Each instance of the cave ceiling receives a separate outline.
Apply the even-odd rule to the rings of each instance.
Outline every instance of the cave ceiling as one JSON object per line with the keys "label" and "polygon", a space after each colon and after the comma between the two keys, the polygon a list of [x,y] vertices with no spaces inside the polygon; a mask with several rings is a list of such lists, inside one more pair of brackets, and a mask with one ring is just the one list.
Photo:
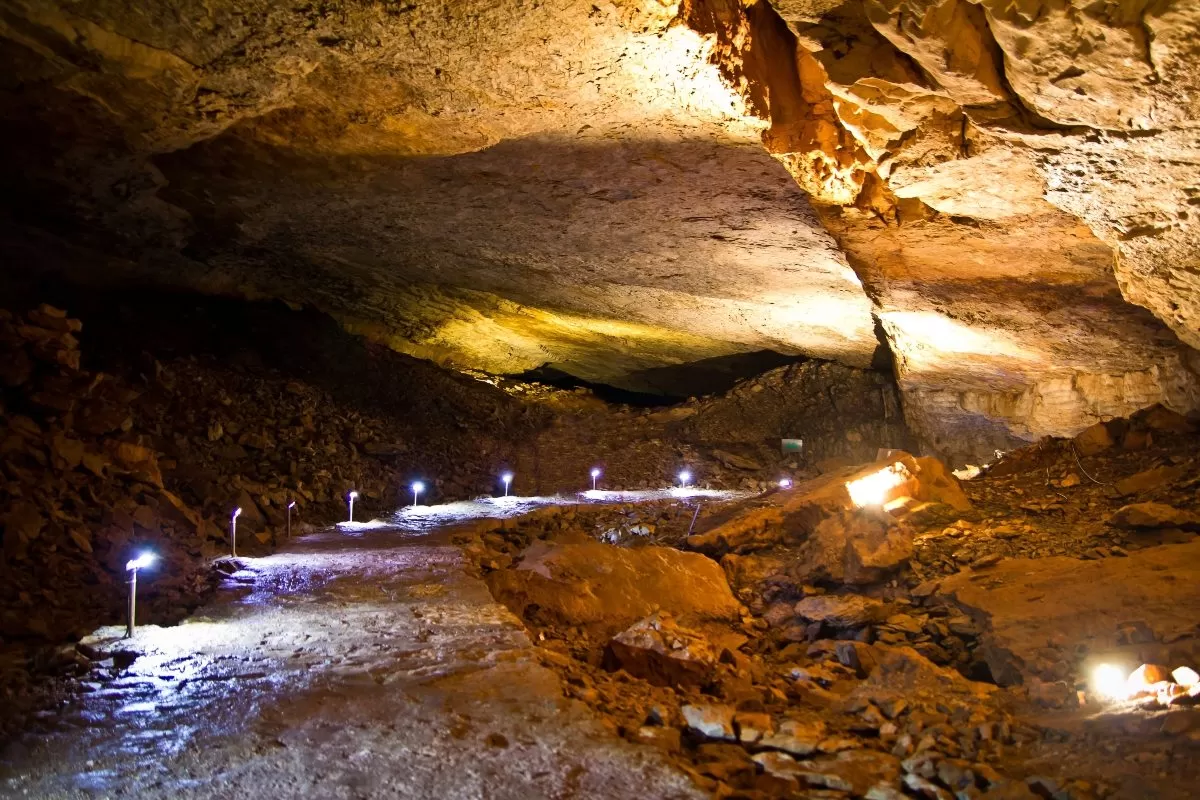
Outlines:
{"label": "cave ceiling", "polygon": [[341,2],[12,0],[0,8],[0,103],[7,195],[4,253],[10,267],[52,266],[86,280],[137,280],[316,307],[375,340],[452,367],[511,374],[547,364],[582,378],[637,388],[637,374],[657,367],[764,349],[866,367],[891,354],[911,424],[937,448],[981,452],[1160,402],[1182,409],[1197,406],[1200,333],[1200,8],[1192,0],[1090,3],[1073,0],[818,0],[639,2]]}

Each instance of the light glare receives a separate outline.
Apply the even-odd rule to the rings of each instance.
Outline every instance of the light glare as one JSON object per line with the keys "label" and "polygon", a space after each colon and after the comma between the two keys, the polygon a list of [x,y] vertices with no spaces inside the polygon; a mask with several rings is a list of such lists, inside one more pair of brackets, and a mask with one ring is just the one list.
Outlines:
{"label": "light glare", "polygon": [[149,551],[141,554],[135,559],[128,561],[126,565],[126,570],[129,571],[143,568],[148,566],[156,560],[157,556]]}
{"label": "light glare", "polygon": [[678,478],[681,484],[685,486],[688,484],[692,477],[690,472],[685,470],[679,473]]}
{"label": "light glare", "polygon": [[412,490],[416,493],[420,493],[424,491],[425,487],[424,482],[417,481],[412,484]]}
{"label": "light glare", "polygon": [[788,478],[784,478],[779,481],[779,487],[783,489],[789,489],[792,485],[792,481]]}
{"label": "light glare", "polygon": [[883,504],[887,498],[888,492],[908,480],[911,476],[908,470],[901,462],[897,462],[888,467],[859,479],[845,484],[853,503],[859,507]]}
{"label": "light glare", "polygon": [[1122,669],[1110,664],[1100,664],[1093,670],[1091,678],[1091,689],[1099,696],[1115,700],[1123,699],[1127,696],[1128,688],[1127,679]]}

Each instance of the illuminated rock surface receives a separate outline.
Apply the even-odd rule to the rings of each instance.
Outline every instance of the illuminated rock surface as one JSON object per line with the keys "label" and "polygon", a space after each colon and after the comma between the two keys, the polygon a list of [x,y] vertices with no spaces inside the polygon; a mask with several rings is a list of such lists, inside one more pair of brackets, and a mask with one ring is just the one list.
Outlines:
{"label": "illuminated rock surface", "polygon": [[9,209],[3,237],[9,261],[105,280],[136,278],[208,291],[284,300],[329,311],[349,329],[442,364],[508,373],[550,364],[586,379],[632,387],[640,370],[764,348],[867,366],[877,354],[877,327],[893,355],[909,422],[928,444],[955,458],[975,457],[1047,434],[1069,435],[1105,415],[1121,415],[1157,401],[1185,410],[1198,402],[1195,347],[1200,345],[1197,113],[1198,9],[1189,2],[1095,4],[948,0],[780,1],[744,6],[724,0],[558,4],[553,8],[476,2],[346,4],[288,7],[245,0],[138,8],[101,0],[66,5],[44,0],[17,0],[0,15],[4,165],[22,202]]}

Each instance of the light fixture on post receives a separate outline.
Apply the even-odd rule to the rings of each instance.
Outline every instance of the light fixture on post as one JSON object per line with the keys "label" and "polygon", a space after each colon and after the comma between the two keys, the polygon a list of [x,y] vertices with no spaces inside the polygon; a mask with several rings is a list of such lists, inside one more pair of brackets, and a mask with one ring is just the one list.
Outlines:
{"label": "light fixture on post", "polygon": [[424,491],[425,487],[424,483],[420,481],[417,481],[412,484],[411,488],[413,493],[413,506],[415,507],[418,505],[419,495]]}
{"label": "light fixture on post", "polygon": [[130,574],[129,587],[127,633],[125,638],[132,638],[136,630],[136,608],[137,574],[139,569],[147,567],[155,561],[157,557],[152,553],[146,552],[141,554],[137,558],[127,562],[126,569]]}
{"label": "light fixture on post", "polygon": [[779,481],[779,487],[782,489],[788,489],[792,487],[792,482],[790,478],[784,478]]}
{"label": "light fixture on post", "polygon": [[501,476],[504,484],[504,497],[508,498],[510,486],[514,476],[512,472],[506,472]]}
{"label": "light fixture on post", "polygon": [[236,541],[237,519],[241,515],[242,511],[241,507],[237,507],[233,512],[231,518],[230,534],[231,540],[231,557],[236,558]]}
{"label": "light fixture on post", "polygon": [[292,510],[296,507],[296,502],[293,500],[287,504],[287,518],[286,537],[290,542],[291,534],[291,522]]}
{"label": "light fixture on post", "polygon": [[686,488],[691,480],[692,476],[689,470],[683,470],[678,474],[678,478],[680,483],[681,488]]}
{"label": "light fixture on post", "polygon": [[592,481],[593,486],[591,490],[596,491],[597,489],[597,481],[601,474],[601,470],[598,468],[593,468],[590,474]]}
{"label": "light fixture on post", "polygon": [[348,521],[353,523],[354,502],[358,495],[358,491],[350,491],[347,496],[349,511],[349,516]]}

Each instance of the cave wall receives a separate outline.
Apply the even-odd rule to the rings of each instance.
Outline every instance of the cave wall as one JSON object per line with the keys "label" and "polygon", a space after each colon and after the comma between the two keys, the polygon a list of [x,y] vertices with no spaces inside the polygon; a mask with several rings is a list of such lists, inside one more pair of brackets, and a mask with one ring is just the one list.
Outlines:
{"label": "cave wall", "polygon": [[1069,435],[1095,419],[1126,414],[1153,401],[1188,410],[1200,400],[1195,319],[1198,229],[1195,197],[1194,62],[1200,17],[1192,4],[971,3],[964,0],[847,3],[782,0],[745,7],[721,0],[697,0],[684,6],[689,24],[718,38],[715,54],[732,84],[755,87],[747,101],[769,125],[763,142],[812,198],[818,215],[858,272],[891,347],[910,422],[929,446],[958,461],[1044,435]]}
{"label": "cave wall", "polygon": [[254,0],[174,1],[143,7],[115,0],[15,0],[0,10],[0,155],[7,190],[0,228],[5,269],[47,268],[92,282],[146,282],[251,298],[275,298],[327,312],[349,330],[443,365],[511,373],[547,365],[589,380],[642,389],[637,377],[672,365],[765,349],[860,367],[879,362],[880,339],[893,357],[906,417],[928,447],[960,461],[1157,402],[1183,410],[1199,404],[1200,288],[1196,220],[1200,175],[1195,131],[1200,14],[1193,3],[962,0],[578,2],[332,2],[291,7]]}

